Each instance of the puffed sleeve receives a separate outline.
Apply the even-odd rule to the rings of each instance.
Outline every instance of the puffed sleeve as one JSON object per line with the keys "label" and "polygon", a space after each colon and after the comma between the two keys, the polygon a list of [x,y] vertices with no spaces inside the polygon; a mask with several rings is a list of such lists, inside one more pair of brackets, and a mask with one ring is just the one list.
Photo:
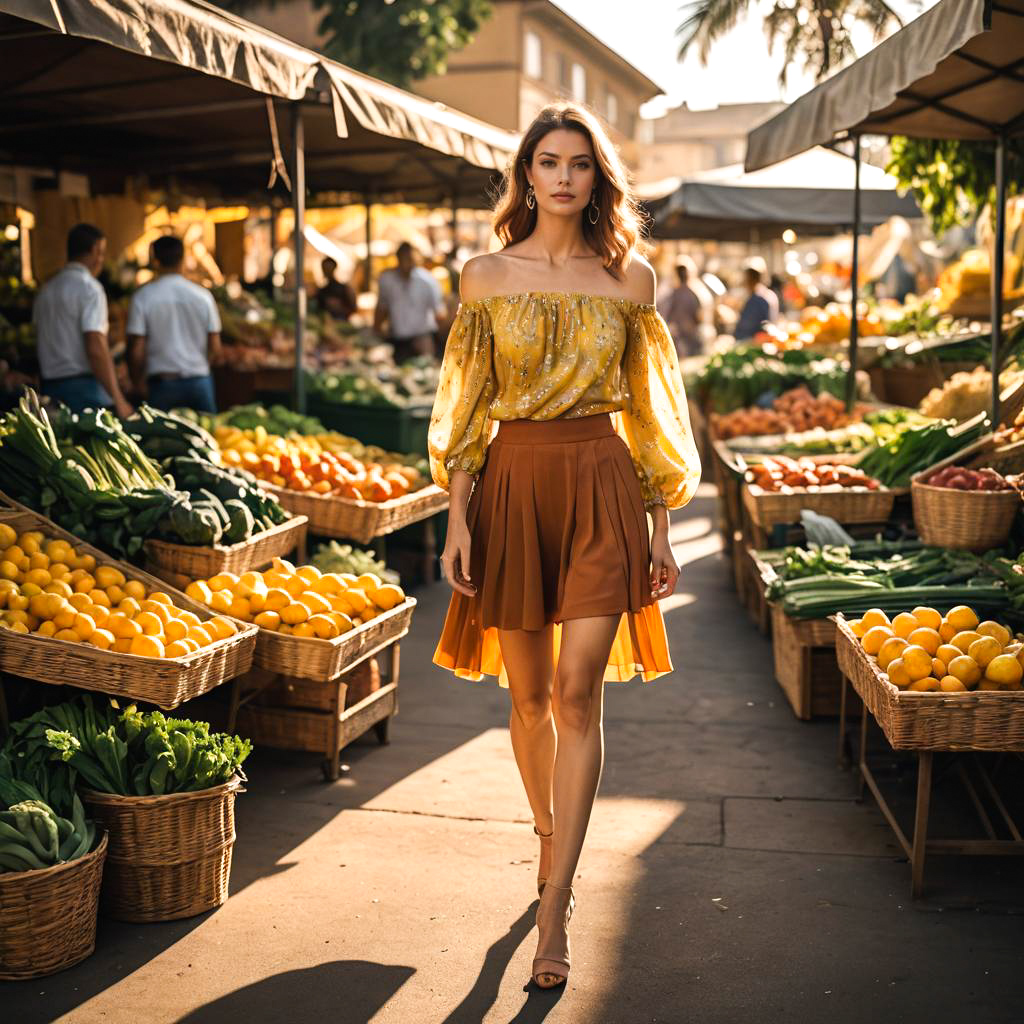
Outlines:
{"label": "puffed sleeve", "polygon": [[461,304],[448,337],[440,373],[440,380],[429,427],[428,446],[432,479],[444,489],[448,488],[450,475],[455,469],[474,474],[481,470],[491,430],[490,407],[495,391],[493,364],[493,339],[489,314],[482,301]]}
{"label": "puffed sleeve", "polygon": [[674,344],[664,321],[652,306],[638,306],[629,322],[623,367],[629,402],[622,412],[618,428],[629,447],[641,486],[646,508],[661,504],[678,509],[693,497],[700,479],[700,461],[690,426],[688,409]]}

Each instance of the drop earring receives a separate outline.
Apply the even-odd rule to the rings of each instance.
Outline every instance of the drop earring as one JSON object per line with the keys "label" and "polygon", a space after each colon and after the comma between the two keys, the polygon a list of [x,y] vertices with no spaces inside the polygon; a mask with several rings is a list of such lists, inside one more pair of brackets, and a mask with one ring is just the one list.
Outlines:
{"label": "drop earring", "polygon": [[525,202],[528,209],[533,210],[536,205],[535,192],[534,188],[531,184],[527,189]]}
{"label": "drop earring", "polygon": [[596,192],[592,194],[591,201],[588,207],[588,220],[591,225],[595,225],[599,222],[600,216],[600,208],[596,201]]}

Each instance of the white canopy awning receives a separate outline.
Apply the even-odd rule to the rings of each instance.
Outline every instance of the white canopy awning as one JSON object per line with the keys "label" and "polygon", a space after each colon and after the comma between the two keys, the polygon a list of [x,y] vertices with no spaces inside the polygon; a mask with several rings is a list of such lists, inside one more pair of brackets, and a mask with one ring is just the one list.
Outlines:
{"label": "white canopy awning", "polygon": [[750,133],[745,163],[747,170],[757,170],[834,139],[838,134],[899,134],[924,138],[986,139],[1024,132],[1024,0],[943,0],[850,66],[843,69]]}

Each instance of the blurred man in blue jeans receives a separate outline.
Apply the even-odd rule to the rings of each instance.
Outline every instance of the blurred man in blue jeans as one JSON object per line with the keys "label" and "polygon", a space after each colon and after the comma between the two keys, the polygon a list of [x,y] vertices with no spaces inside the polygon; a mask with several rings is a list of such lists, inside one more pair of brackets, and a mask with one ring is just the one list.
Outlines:
{"label": "blurred man in blue jeans", "polygon": [[130,369],[134,384],[141,393],[148,393],[149,404],[159,409],[187,408],[215,413],[216,407],[210,364],[219,361],[221,323],[216,303],[209,291],[183,277],[184,245],[176,236],[165,235],[155,241],[151,248],[155,279],[137,292],[133,298],[127,324]]}
{"label": "blurred man in blue jeans", "polygon": [[71,228],[67,241],[67,265],[43,286],[35,300],[33,309],[42,394],[66,403],[75,413],[84,409],[112,406],[120,417],[130,416],[133,410],[120,389],[108,345],[108,307],[105,292],[96,278],[103,266],[106,252],[106,238],[96,226],[82,223]]}

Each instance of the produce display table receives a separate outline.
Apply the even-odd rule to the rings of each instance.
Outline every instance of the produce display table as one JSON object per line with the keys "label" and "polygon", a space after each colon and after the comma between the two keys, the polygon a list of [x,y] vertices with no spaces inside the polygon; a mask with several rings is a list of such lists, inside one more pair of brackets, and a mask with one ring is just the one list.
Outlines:
{"label": "produce display table", "polygon": [[[973,758],[975,772],[981,784],[980,792],[962,760],[955,766],[987,835],[984,839],[929,839],[928,832],[934,753],[1024,752],[1024,691],[1007,692],[977,691],[962,693],[912,692],[896,688],[862,648],[843,615],[835,616],[837,657],[843,680],[839,727],[841,759],[844,754],[846,731],[846,702],[848,683],[864,702],[857,764],[862,794],[865,784],[871,791],[911,864],[911,889],[914,900],[922,896],[925,860],[928,853],[951,855],[1024,855],[1024,838],[980,760]],[[908,838],[885,798],[866,759],[867,729],[870,717],[874,717],[893,750],[914,751],[918,761],[916,804],[912,837]],[[994,809],[1010,838],[1000,838],[982,795]]]}
{"label": "produce display table", "polygon": [[391,452],[426,455],[428,430],[433,401],[432,397],[427,403],[402,407],[387,405],[346,404],[311,396],[307,404],[307,414],[317,418],[327,428],[355,438],[367,445],[377,446]]}
{"label": "produce display table", "polygon": [[[257,744],[322,753],[324,776],[332,782],[340,776],[340,750],[373,726],[381,743],[387,743],[389,717],[397,713],[401,638],[408,633],[416,601],[408,597],[404,603],[333,641],[278,636],[261,629],[253,671],[235,680],[227,728],[232,733],[240,723],[243,732]],[[384,686],[367,686],[353,702],[349,690],[365,681],[360,668],[369,668],[378,654],[388,653],[389,677]],[[284,655],[284,646],[300,653],[298,657]]]}

